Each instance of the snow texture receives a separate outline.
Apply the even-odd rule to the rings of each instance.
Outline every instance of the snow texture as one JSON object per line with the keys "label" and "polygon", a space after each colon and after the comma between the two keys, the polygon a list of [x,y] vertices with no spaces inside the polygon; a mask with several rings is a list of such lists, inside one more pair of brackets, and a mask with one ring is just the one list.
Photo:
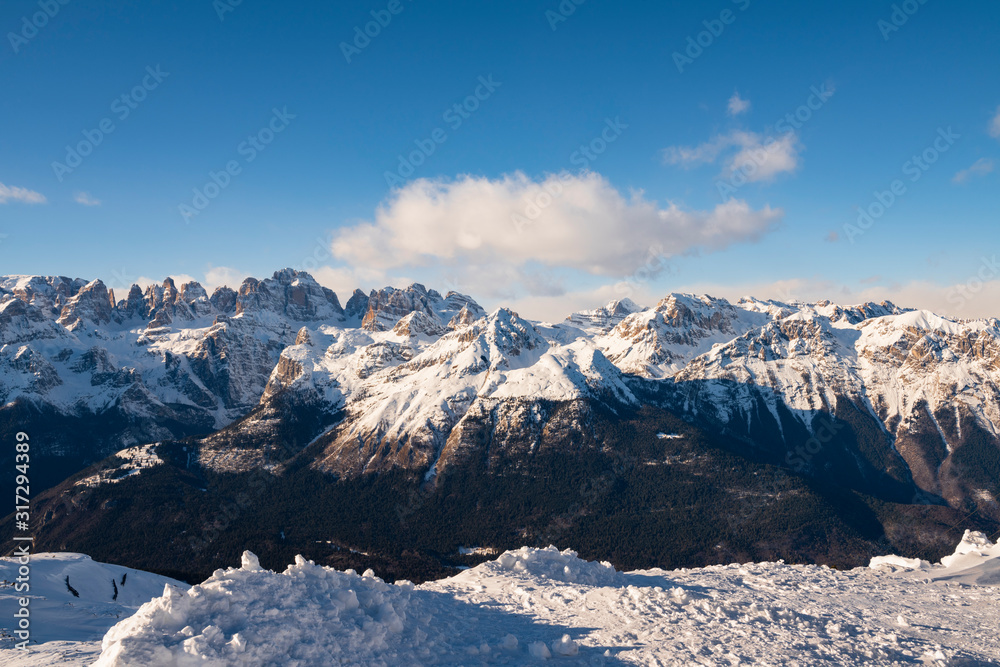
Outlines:
{"label": "snow texture", "polygon": [[[100,639],[114,623],[131,615],[142,605],[163,592],[165,586],[181,591],[186,591],[189,585],[166,577],[124,567],[96,562],[86,555],[75,553],[41,553],[32,555],[30,560],[29,591],[18,591],[16,587],[20,564],[13,558],[0,558],[0,665],[91,664],[96,657]],[[32,648],[28,653],[13,649],[13,614],[19,607],[18,599],[28,596],[32,620],[31,631]],[[66,579],[79,595],[75,597],[67,588]]]}
{"label": "snow texture", "polygon": [[[893,558],[875,559],[871,567],[839,572],[823,566],[771,563],[722,565],[689,570],[618,572],[606,564],[583,561],[570,550],[521,548],[445,580],[415,586],[406,581],[388,585],[372,573],[339,572],[299,558],[281,574],[262,568],[253,553],[245,552],[241,567],[218,571],[202,584],[188,589],[171,586],[105,634],[97,666],[275,665],[534,664],[627,665],[1000,665],[998,568],[1000,548],[979,533],[967,533],[955,553],[936,565]],[[23,656],[0,656],[2,665],[85,664],[82,658],[94,659],[94,645],[52,641]],[[73,585],[87,587],[83,576]],[[74,626],[67,615],[66,632]]]}

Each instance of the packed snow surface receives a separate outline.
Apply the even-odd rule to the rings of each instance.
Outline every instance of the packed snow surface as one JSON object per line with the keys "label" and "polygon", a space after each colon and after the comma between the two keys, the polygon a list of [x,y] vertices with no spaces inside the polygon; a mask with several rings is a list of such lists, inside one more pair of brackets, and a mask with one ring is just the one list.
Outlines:
{"label": "packed snow surface", "polygon": [[[571,550],[522,548],[445,580],[415,586],[407,582],[387,584],[370,572],[336,571],[299,558],[281,574],[262,568],[253,553],[245,552],[241,567],[218,571],[204,583],[189,590],[171,586],[106,633],[96,665],[267,665],[536,664],[546,661],[567,664],[752,665],[977,665],[1000,664],[1000,589],[985,573],[995,573],[1000,549],[981,534],[967,533],[955,553],[936,565],[904,559],[875,559],[871,567],[839,572],[825,567],[770,563],[718,566],[692,570],[617,572],[610,565],[583,561]],[[40,653],[2,659],[6,664],[69,664],[89,653],[65,643],[43,645]]]}
{"label": "packed snow surface", "polygon": [[[608,564],[583,561],[571,550],[521,548],[450,578],[417,586],[405,581],[390,585],[368,571],[361,575],[319,566],[300,557],[282,573],[265,570],[251,552],[244,552],[241,567],[219,570],[198,587],[170,586],[108,631],[100,644],[87,642],[93,635],[72,628],[87,624],[90,611],[74,610],[61,597],[50,606],[63,605],[63,621],[52,624],[49,638],[85,641],[50,641],[27,652],[0,651],[0,665],[94,664],[99,666],[332,665],[492,664],[677,665],[1000,665],[1000,548],[980,533],[968,532],[953,554],[937,564],[891,556],[875,558],[870,567],[841,572],[822,566],[773,563],[723,565],[689,570],[618,572]],[[98,590],[107,573],[83,555],[36,555],[35,559],[67,559],[95,571],[93,583],[74,569],[74,587]],[[61,570],[52,571],[50,593],[58,598]],[[133,575],[147,587],[154,583]]]}
{"label": "packed snow surface", "polygon": [[[0,558],[0,664],[89,664],[94,661],[96,644],[112,625],[129,616],[150,599],[163,593],[165,586],[186,590],[189,585],[169,578],[134,569],[97,562],[85,555],[76,553],[41,553],[30,556],[29,590],[17,590],[20,563],[14,558]],[[31,650],[26,652],[13,649],[13,615],[19,607],[18,599],[27,596],[31,613]]]}

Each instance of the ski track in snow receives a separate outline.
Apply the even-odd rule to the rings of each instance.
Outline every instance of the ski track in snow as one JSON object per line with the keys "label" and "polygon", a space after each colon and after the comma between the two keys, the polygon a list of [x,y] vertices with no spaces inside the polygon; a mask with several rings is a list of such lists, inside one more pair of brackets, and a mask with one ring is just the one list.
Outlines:
{"label": "ski track in snow", "polygon": [[[768,563],[715,566],[690,570],[617,572],[608,564],[582,561],[570,550],[522,548],[447,579],[416,586],[405,582],[386,584],[369,571],[362,574],[317,566],[300,557],[281,574],[262,569],[253,553],[244,553],[242,567],[216,571],[206,582],[187,591],[173,586],[108,631],[103,640],[74,628],[64,608],[63,631],[79,641],[50,641],[25,654],[8,648],[0,651],[0,665],[337,665],[485,664],[674,665],[1000,665],[1000,548],[978,533],[968,533],[954,553],[939,565],[891,556],[874,559],[870,567],[838,572],[823,566]],[[8,592],[0,590],[0,602],[10,602]]]}

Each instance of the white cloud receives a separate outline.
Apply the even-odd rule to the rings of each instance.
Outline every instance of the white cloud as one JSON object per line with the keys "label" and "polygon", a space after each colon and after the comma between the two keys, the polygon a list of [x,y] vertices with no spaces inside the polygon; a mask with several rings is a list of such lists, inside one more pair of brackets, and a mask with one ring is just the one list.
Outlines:
{"label": "white cloud", "polygon": [[734,283],[696,282],[671,286],[668,290],[658,286],[663,282],[651,281],[623,290],[621,285],[605,285],[592,289],[567,292],[557,296],[525,296],[509,300],[483,301],[483,305],[491,308],[501,305],[508,306],[523,316],[532,319],[553,322],[560,321],[572,312],[594,309],[616,299],[627,297],[645,307],[652,307],[670,292],[701,294],[724,298],[735,303],[745,296],[788,302],[795,301],[812,303],[827,300],[846,306],[869,302],[890,301],[901,307],[923,309],[948,317],[973,319],[1000,317],[996,304],[1000,302],[1000,276],[981,283],[971,280],[971,285],[942,285],[926,281],[913,281],[903,284],[886,283],[878,276],[861,279],[855,287],[819,277],[768,282]]}
{"label": "white cloud", "polygon": [[768,207],[754,211],[745,201],[731,200],[708,211],[686,210],[673,203],[659,204],[634,191],[627,198],[596,173],[551,175],[539,182],[517,173],[496,179],[466,176],[453,181],[419,179],[394,192],[378,209],[373,222],[363,222],[339,231],[331,246],[333,257],[353,267],[364,267],[368,271],[389,271],[433,268],[456,273],[455,283],[476,296],[510,296],[524,292],[536,296],[563,292],[554,271],[578,271],[593,275],[619,277],[631,274],[647,262],[651,249],[666,256],[722,250],[734,244],[755,241],[779,224],[784,212]]}
{"label": "white cloud", "polygon": [[205,277],[204,281],[200,281],[210,295],[217,288],[221,286],[227,286],[237,291],[245,278],[249,276],[249,274],[234,268],[228,267],[211,267],[205,271]]}
{"label": "white cloud", "polygon": [[799,143],[795,133],[788,133],[778,138],[764,139],[754,134],[754,141],[744,145],[739,151],[728,160],[726,167],[727,175],[732,176],[741,171],[749,182],[770,182],[779,174],[795,172],[799,165],[798,152]]}
{"label": "white cloud", "polygon": [[962,184],[972,176],[990,174],[994,169],[994,163],[992,159],[984,158],[980,158],[971,166],[956,173],[952,180],[956,183]]}
{"label": "white cloud", "polygon": [[728,101],[728,105],[727,107],[729,115],[736,116],[746,112],[751,108],[751,104],[749,100],[743,99],[738,92],[734,92],[733,96]]}
{"label": "white cloud", "polygon": [[[183,285],[189,282],[200,282],[194,276],[187,274],[180,273],[178,274],[171,274],[169,277],[173,280],[175,285],[178,289]],[[150,280],[151,285],[153,283],[162,285],[165,279],[154,281]],[[140,286],[143,280],[148,280],[144,277],[140,277],[139,282]]]}
{"label": "white cloud", "polygon": [[876,284],[878,277],[859,280],[860,290],[834,281],[816,278],[779,281],[767,283],[731,284],[701,283],[680,286],[675,291],[707,294],[728,299],[734,302],[745,296],[786,301],[815,302],[829,300],[844,306],[870,302],[890,301],[901,307],[929,310],[943,316],[957,318],[993,318],[1000,317],[997,305],[1000,301],[1000,276],[991,273],[984,282],[978,279],[979,267],[966,284],[943,285],[929,281],[916,280],[905,283]]}
{"label": "white cloud", "polygon": [[[204,279],[200,280],[190,274],[180,273],[170,275],[178,289],[183,285],[189,282],[197,282],[203,286],[210,296],[217,287],[225,285],[237,291],[242,282],[249,274],[230,267],[210,267],[205,272]],[[130,289],[132,284],[137,284],[144,292],[150,285],[162,285],[166,277],[153,278],[143,275],[137,277],[130,274],[126,268],[119,270],[113,270],[107,285],[114,290],[119,298],[124,297]]]}
{"label": "white cloud", "polygon": [[754,140],[751,134],[740,131],[735,131],[727,135],[718,135],[708,141],[693,147],[675,146],[666,148],[663,153],[664,163],[672,165],[676,165],[688,168],[715,162],[721,154],[734,146],[750,143]]}
{"label": "white cloud", "polygon": [[719,135],[695,147],[669,147],[664,152],[664,160],[667,164],[678,165],[686,168],[715,162],[725,155],[723,176],[728,178],[740,171],[748,182],[771,182],[778,174],[794,172],[799,167],[799,153],[801,145],[795,132],[789,132],[777,137],[768,137],[752,132],[734,131],[725,135]]}
{"label": "white cloud", "polygon": [[1000,106],[998,106],[995,116],[992,118],[989,130],[990,135],[995,138],[1000,138]]}
{"label": "white cloud", "polygon": [[[391,275],[382,270],[365,267],[341,267],[321,266],[317,268],[306,267],[299,269],[307,272],[320,284],[334,291],[343,306],[357,288],[367,293],[374,289],[379,289],[386,286],[404,287],[419,281],[410,276],[402,275]],[[434,283],[426,286],[438,289],[457,289],[446,285],[439,286]]]}
{"label": "white cloud", "polygon": [[16,186],[7,186],[0,182],[0,204],[4,204],[13,201],[30,204],[37,204],[46,203],[46,198],[40,193]]}
{"label": "white cloud", "polygon": [[73,196],[75,202],[85,206],[99,206],[102,202],[99,200],[92,197],[89,193],[80,191]]}

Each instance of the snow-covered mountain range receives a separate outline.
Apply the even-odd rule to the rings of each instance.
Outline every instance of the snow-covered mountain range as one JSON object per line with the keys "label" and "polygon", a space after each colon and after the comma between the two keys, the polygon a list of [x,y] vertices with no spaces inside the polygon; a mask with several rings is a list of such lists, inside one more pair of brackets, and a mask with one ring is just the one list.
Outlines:
{"label": "snow-covered mountain range", "polygon": [[[928,502],[940,498],[958,508],[970,503],[1000,517],[993,467],[1000,465],[1000,321],[956,320],[886,304],[783,303],[746,298],[735,303],[706,296],[671,294],[650,308],[623,300],[552,323],[528,321],[505,307],[487,313],[472,298],[453,292],[443,295],[419,285],[354,293],[345,305],[307,274],[286,269],[265,280],[247,279],[237,291],[221,286],[211,296],[197,283],[135,286],[120,300],[99,281],[33,276],[0,277],[0,400],[5,424],[43,423],[60,430],[38,453],[72,459],[79,467],[126,447],[235,428],[250,434],[274,421],[274,401],[300,400],[332,416],[304,440],[318,438],[323,448],[313,465],[342,476],[404,467],[431,478],[476,448],[464,435],[489,425],[491,432],[514,448],[535,446],[524,434],[581,428],[590,407],[657,406],[740,441],[801,472],[844,471],[870,482],[884,478]],[[264,460],[257,443],[222,455],[210,436],[198,453],[202,464],[222,470],[252,466]],[[832,455],[846,446],[848,464]]]}

